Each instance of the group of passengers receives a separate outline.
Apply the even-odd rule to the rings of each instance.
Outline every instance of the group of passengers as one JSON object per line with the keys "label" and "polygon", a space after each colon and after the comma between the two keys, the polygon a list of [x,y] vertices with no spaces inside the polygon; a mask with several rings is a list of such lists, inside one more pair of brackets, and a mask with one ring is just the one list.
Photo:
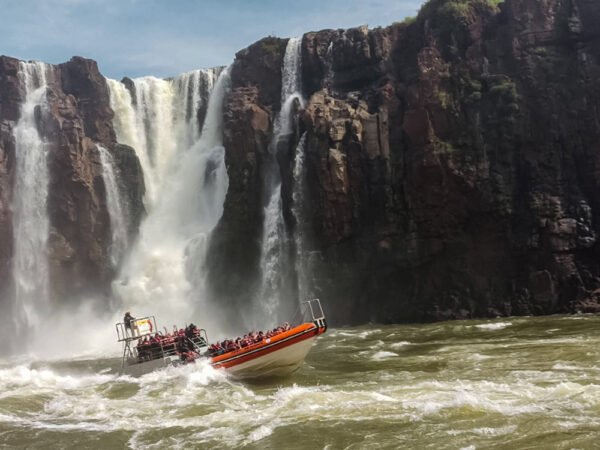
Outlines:
{"label": "group of passengers", "polygon": [[184,328],[177,330],[175,326],[172,333],[167,332],[164,334],[157,332],[152,336],[147,335],[139,340],[136,347],[139,361],[147,361],[160,358],[170,355],[179,355],[181,360],[187,362],[192,362],[199,356],[193,347],[192,340],[203,344],[204,340],[201,336],[200,331],[193,323]]}
{"label": "group of passengers", "polygon": [[266,332],[260,331],[252,331],[242,337],[237,337],[235,340],[227,339],[223,341],[214,343],[208,348],[208,356],[217,356],[225,353],[242,349],[262,342],[275,336],[291,329],[289,323],[285,322],[284,324]]}

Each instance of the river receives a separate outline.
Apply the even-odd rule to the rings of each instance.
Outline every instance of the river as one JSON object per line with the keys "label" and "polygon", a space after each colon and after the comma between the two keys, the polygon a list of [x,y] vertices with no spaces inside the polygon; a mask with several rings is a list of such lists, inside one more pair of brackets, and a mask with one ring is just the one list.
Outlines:
{"label": "river", "polygon": [[0,361],[0,448],[134,448],[363,449],[367,448],[498,449],[598,448],[600,440],[600,317],[584,315],[495,319],[488,321],[461,321],[419,325],[368,326],[333,329],[319,339],[303,367],[290,378],[250,383],[235,381],[204,363],[155,372],[137,379],[118,375],[119,358],[111,355],[50,360],[31,357]]}

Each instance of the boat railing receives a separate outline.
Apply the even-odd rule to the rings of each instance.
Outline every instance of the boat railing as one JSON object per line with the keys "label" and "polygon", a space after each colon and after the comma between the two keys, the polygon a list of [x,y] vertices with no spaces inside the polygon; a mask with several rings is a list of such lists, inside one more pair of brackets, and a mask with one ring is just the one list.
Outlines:
{"label": "boat railing", "polygon": [[307,300],[302,302],[303,310],[304,315],[309,317],[311,321],[315,323],[319,327],[326,327],[325,315],[324,313],[319,298]]}
{"label": "boat railing", "polygon": [[130,342],[146,336],[150,336],[157,330],[156,321],[154,316],[149,316],[131,320],[128,324],[122,322],[115,324],[118,340],[118,342]]}
{"label": "boat railing", "polygon": [[207,334],[205,329],[199,329],[199,334],[188,338],[188,340],[192,345],[193,349],[197,352],[201,352],[204,348],[208,346],[208,341]]}

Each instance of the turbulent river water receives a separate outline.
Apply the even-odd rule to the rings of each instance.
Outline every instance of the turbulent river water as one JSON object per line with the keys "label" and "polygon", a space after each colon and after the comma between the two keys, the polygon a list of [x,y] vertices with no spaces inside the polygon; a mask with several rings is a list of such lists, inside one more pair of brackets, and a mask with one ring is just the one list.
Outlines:
{"label": "turbulent river water", "polygon": [[452,322],[422,325],[371,326],[331,329],[319,339],[303,367],[289,378],[250,383],[235,381],[204,363],[158,371],[137,379],[118,375],[119,358],[112,355],[79,357],[62,360],[42,360],[31,357],[0,361],[0,448],[241,448],[282,449],[447,448],[451,449],[598,448],[600,435],[600,317],[583,315]]}

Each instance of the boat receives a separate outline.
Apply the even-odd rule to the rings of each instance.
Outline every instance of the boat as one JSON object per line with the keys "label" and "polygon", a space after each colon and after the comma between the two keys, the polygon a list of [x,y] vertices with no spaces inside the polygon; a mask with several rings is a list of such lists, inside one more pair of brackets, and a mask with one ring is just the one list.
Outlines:
{"label": "boat", "polygon": [[326,332],[327,324],[319,299],[313,299],[302,302],[299,312],[300,320],[294,325],[288,325],[257,339],[248,345],[225,350],[214,344],[210,345],[206,331],[191,324],[182,329],[175,328],[172,334],[158,330],[155,317],[151,316],[135,319],[128,323],[122,322],[116,324],[118,342],[123,342],[123,350],[121,372],[133,376],[140,376],[165,367],[189,364],[202,359],[209,361],[210,365],[217,369],[223,369],[233,377],[239,379],[287,376],[300,368],[318,336]]}

